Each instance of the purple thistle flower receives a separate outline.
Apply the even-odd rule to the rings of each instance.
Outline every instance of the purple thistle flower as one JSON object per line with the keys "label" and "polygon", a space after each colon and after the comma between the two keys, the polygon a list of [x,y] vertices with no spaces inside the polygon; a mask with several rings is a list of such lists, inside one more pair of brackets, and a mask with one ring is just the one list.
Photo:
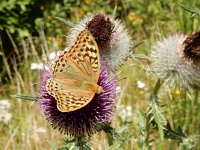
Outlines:
{"label": "purple thistle flower", "polygon": [[42,80],[40,86],[40,92],[42,97],[39,101],[40,107],[48,121],[50,122],[53,128],[58,128],[60,131],[65,133],[70,136],[77,138],[86,136],[90,136],[96,132],[102,130],[101,125],[102,124],[110,123],[112,121],[113,113],[115,108],[115,104],[114,99],[116,95],[116,85],[117,81],[114,79],[110,79],[108,69],[104,66],[106,65],[101,65],[100,75],[99,79],[98,84],[99,85],[103,88],[104,92],[100,94],[95,94],[91,102],[84,107],[80,109],[70,112],[60,112],[57,108],[56,101],[54,97],[50,95],[49,94],[46,89],[46,85],[47,81],[50,77],[50,75],[49,70],[44,69],[42,73],[41,74],[41,78]]}

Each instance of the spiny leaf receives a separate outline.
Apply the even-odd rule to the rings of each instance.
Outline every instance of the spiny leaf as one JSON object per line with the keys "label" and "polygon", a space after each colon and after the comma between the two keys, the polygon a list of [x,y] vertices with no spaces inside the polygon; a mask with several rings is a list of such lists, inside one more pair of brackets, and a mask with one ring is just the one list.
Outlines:
{"label": "spiny leaf", "polygon": [[109,125],[111,124],[102,124],[102,128],[105,132],[113,137],[114,137],[123,142],[123,143],[126,142],[126,139],[118,133],[116,132],[114,128]]}
{"label": "spiny leaf", "polygon": [[74,138],[72,139],[66,135],[65,134],[63,138],[65,142],[65,144],[61,147],[56,150],[71,150],[75,149],[82,150],[91,150],[89,143],[90,137],[76,138],[76,139]]}
{"label": "spiny leaf", "polygon": [[151,96],[150,100],[149,101],[148,115],[150,115],[150,118],[149,123],[155,121],[155,122],[157,126],[157,128],[159,132],[160,137],[163,141],[164,135],[165,126],[167,123],[164,116],[165,110],[163,109],[163,105],[160,105],[162,104],[158,101],[158,97],[156,96]]}
{"label": "spiny leaf", "polygon": [[38,101],[36,100],[41,99],[41,97],[34,96],[20,95],[14,95],[15,98],[17,98],[25,100]]}
{"label": "spiny leaf", "polygon": [[74,23],[70,22],[70,21],[60,17],[53,17],[56,19],[60,21],[64,24],[71,27],[74,27]]}
{"label": "spiny leaf", "polygon": [[140,42],[133,44],[130,49],[132,50],[136,48],[142,44],[144,43],[144,41],[140,41]]}
{"label": "spiny leaf", "polygon": [[53,143],[54,142],[47,141],[49,144],[53,149],[53,150],[57,150],[58,148],[57,144]]}
{"label": "spiny leaf", "polygon": [[187,137],[183,134],[183,133],[181,128],[179,127],[178,131],[171,130],[173,129],[171,127],[168,121],[167,124],[165,127],[166,130],[165,131],[164,137],[167,138],[175,140],[181,142],[183,142],[183,138]]}
{"label": "spiny leaf", "polygon": [[130,57],[134,59],[149,59],[149,57],[143,54],[130,54]]}
{"label": "spiny leaf", "polygon": [[194,16],[200,16],[200,9],[196,8],[193,8],[193,9],[185,6],[181,4],[179,5],[185,10],[193,14],[191,15]]}

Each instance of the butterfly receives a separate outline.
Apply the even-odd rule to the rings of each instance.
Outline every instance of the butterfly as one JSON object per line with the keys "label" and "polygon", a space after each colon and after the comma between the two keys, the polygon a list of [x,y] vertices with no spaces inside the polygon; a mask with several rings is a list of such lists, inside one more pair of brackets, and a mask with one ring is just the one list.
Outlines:
{"label": "butterfly", "polygon": [[51,72],[51,76],[48,80],[46,85],[46,89],[50,95],[54,97],[57,102],[57,107],[59,111],[64,112],[69,112],[74,111],[83,107],[87,105],[93,98],[96,92],[98,94],[103,92],[103,88],[97,84],[99,79],[100,71],[100,56],[98,47],[96,42],[92,34],[86,29],[79,33],[73,46],[63,51],[53,63]]}

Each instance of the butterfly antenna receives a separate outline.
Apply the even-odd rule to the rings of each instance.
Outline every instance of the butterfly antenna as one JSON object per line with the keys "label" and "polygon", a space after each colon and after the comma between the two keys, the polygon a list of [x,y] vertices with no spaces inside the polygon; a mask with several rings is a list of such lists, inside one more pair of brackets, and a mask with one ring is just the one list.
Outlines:
{"label": "butterfly antenna", "polygon": [[[109,82],[114,79],[118,77],[121,72],[122,74],[122,71],[126,70],[126,68],[124,69],[114,73],[114,76],[112,77],[111,78],[108,82]],[[125,77],[122,78],[116,81],[118,82],[123,80],[127,78]],[[127,67],[131,67],[135,65],[134,64],[131,64]]]}

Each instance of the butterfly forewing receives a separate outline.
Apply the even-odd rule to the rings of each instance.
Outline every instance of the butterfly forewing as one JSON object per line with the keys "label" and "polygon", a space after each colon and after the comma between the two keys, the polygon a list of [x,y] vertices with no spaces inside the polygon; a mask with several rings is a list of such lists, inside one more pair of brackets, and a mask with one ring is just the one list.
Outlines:
{"label": "butterfly forewing", "polygon": [[69,49],[64,51],[55,61],[52,67],[52,76],[47,83],[46,88],[49,94],[53,96],[57,101],[57,107],[60,111],[65,112],[73,111],[81,108],[88,104],[91,101],[95,94],[95,90],[86,88],[82,84],[86,81],[92,84],[97,85],[99,77],[100,71],[100,61],[99,50],[95,40],[91,34],[88,30],[83,30],[78,36],[76,41],[74,45]]}
{"label": "butterfly forewing", "polygon": [[86,74],[86,80],[96,82],[98,82],[100,70],[100,60],[98,47],[93,37],[89,31],[85,30],[81,32],[75,44],[69,52],[68,55],[68,59],[72,66],[82,73],[84,73],[85,76]]}
{"label": "butterfly forewing", "polygon": [[71,78],[79,76],[79,79],[82,75],[82,77],[85,76],[84,73],[79,71],[71,65],[69,58],[67,55],[69,53],[67,50],[63,52],[62,53],[54,63],[52,67],[53,68],[52,73],[53,78],[64,78],[69,77]]}

